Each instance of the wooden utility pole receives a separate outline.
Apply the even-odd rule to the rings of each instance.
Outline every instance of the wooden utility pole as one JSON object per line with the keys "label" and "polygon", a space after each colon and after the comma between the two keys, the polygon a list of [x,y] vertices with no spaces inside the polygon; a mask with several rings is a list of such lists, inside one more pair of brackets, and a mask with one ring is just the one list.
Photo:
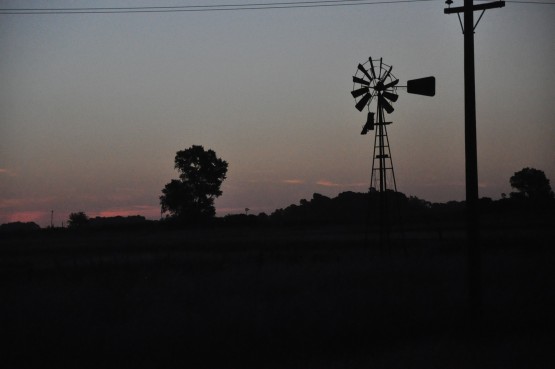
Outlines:
{"label": "wooden utility pole", "polygon": [[[444,14],[458,14],[464,36],[464,67],[465,89],[465,168],[466,190],[466,211],[468,258],[468,293],[470,314],[473,319],[478,318],[480,314],[482,302],[481,281],[481,261],[479,244],[480,240],[478,214],[478,174],[477,155],[476,122],[475,78],[474,57],[474,30],[486,10],[505,6],[505,1],[499,1],[475,5],[472,0],[464,0],[464,6],[450,8],[451,0],[447,0],[448,8],[444,9]],[[483,11],[474,25],[473,11]],[[460,18],[461,12],[464,16],[464,25]]]}

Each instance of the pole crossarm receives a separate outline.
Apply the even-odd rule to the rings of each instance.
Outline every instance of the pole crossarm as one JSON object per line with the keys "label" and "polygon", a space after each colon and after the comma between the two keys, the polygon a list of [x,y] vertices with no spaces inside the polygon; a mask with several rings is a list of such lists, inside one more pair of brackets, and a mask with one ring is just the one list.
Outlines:
{"label": "pole crossarm", "polygon": [[[472,8],[473,11],[484,10],[496,8],[500,8],[505,6],[505,1],[495,1],[495,2],[473,5]],[[447,14],[462,13],[466,10],[464,6],[462,6],[458,7],[448,8],[444,9],[444,14]]]}

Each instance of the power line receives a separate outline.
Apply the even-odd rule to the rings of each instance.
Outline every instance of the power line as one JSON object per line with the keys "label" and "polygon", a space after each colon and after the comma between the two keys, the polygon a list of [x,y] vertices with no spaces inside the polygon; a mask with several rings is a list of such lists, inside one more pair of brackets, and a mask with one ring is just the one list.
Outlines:
{"label": "power line", "polygon": [[[375,1],[361,0],[325,0],[315,1],[277,2],[265,3],[226,4],[208,5],[168,6],[146,6],[124,7],[92,7],[70,8],[0,8],[0,15],[33,15],[56,14],[114,14],[137,13],[165,13],[188,12],[235,11],[248,10],[266,10],[285,9],[308,8],[374,5],[396,4],[405,3],[426,2],[441,1],[439,0],[379,0]],[[524,4],[531,5],[555,5],[555,2],[527,0],[507,0],[506,3]]]}
{"label": "power line", "polygon": [[279,6],[296,5],[309,4],[332,3],[360,2],[366,0],[315,0],[311,1],[278,2],[266,3],[256,3],[234,4],[223,4],[201,5],[168,6],[144,6],[122,7],[91,7],[69,8],[23,8],[3,9],[10,11],[72,11],[105,10],[124,10],[157,9],[176,9],[199,8],[217,8],[236,7],[259,6]]}
{"label": "power line", "polygon": [[504,2],[509,3],[527,4],[534,5],[555,5],[555,2],[539,1],[527,1],[521,0],[523,1],[517,0],[507,0]]}
{"label": "power line", "polygon": [[226,11],[283,9],[330,7],[372,5],[438,1],[440,0],[380,0],[376,1],[358,0],[324,0],[322,1],[279,2],[267,3],[255,3],[219,5],[202,5],[180,6],[154,6],[132,7],[78,8],[12,8],[0,9],[0,14],[10,15],[67,14],[109,14],[132,13],[158,13],[191,12]]}

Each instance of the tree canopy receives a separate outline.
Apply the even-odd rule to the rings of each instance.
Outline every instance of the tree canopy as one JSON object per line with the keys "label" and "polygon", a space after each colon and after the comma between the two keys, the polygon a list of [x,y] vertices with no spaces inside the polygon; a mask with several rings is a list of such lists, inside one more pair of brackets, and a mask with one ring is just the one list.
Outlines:
{"label": "tree canopy", "polygon": [[227,162],[217,157],[213,150],[205,150],[202,146],[194,145],[189,148],[176,152],[174,168],[179,172],[179,179],[174,179],[165,186],[160,197],[160,202],[163,212],[167,212],[172,216],[188,221],[199,221],[215,216],[214,200],[222,194],[220,187],[226,177],[228,166]]}
{"label": "tree canopy", "polygon": [[72,213],[69,215],[68,224],[69,228],[80,228],[86,225],[89,221],[89,217],[83,212],[75,212],[77,213]]}
{"label": "tree canopy", "polygon": [[536,201],[552,199],[554,195],[550,185],[550,182],[543,171],[527,167],[515,173],[510,179],[510,185],[518,191],[517,193],[511,193],[512,197],[523,197],[527,199]]}

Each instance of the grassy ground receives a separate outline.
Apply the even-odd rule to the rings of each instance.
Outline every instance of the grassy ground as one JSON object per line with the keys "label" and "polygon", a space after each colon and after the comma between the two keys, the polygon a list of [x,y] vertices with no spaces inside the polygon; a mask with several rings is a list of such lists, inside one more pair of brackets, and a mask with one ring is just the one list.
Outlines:
{"label": "grassy ground", "polygon": [[350,228],[300,229],[232,229],[130,233],[48,234],[9,238],[2,248],[1,276],[1,334],[4,338],[2,361],[6,368],[288,368],[543,368],[555,366],[553,353],[555,282],[553,229],[484,232],[483,263],[483,313],[479,322],[467,318],[465,247],[461,232],[411,232],[402,240],[394,236],[393,247],[380,250],[372,234],[366,245],[364,233]]}

